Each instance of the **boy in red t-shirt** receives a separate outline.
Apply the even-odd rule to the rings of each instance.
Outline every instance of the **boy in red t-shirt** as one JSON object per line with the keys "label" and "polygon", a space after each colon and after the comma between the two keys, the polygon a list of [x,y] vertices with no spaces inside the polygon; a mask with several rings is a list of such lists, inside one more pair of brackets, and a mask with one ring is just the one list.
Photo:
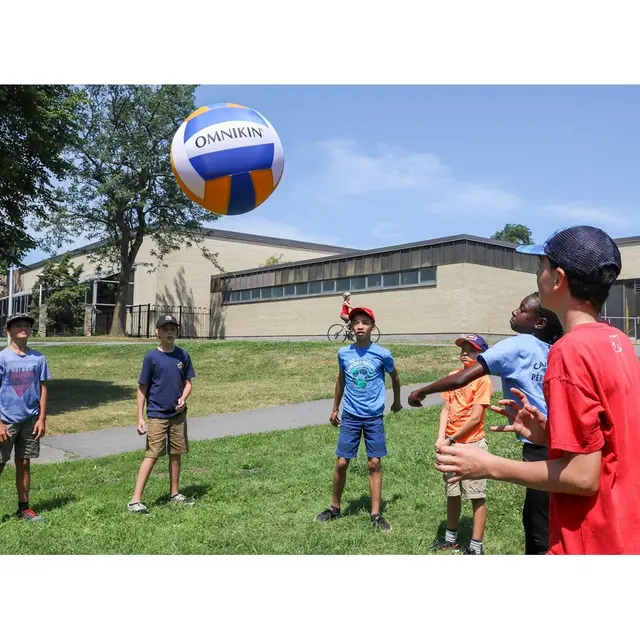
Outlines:
{"label": "boy in red t-shirt", "polygon": [[500,401],[504,408],[492,407],[499,413],[512,416],[513,424],[505,427],[492,427],[492,431],[515,431],[531,441],[549,446],[549,461],[523,462],[504,459],[475,448],[442,445],[436,458],[438,471],[454,473],[453,479],[484,478],[506,481],[550,492],[549,554],[640,554],[640,466],[636,463],[640,445],[640,368],[633,344],[625,334],[600,320],[599,314],[622,267],[620,252],[614,241],[600,229],[588,226],[576,226],[556,232],[542,246],[518,247],[520,252],[541,256],[537,280],[542,305],[555,312],[563,324],[565,335],[550,348],[544,383],[544,391],[548,409],[548,422],[520,391],[514,390],[522,405],[513,400]]}
{"label": "boy in red t-shirt", "polygon": [[341,306],[340,317],[347,325],[350,321],[349,317],[352,309],[350,292],[346,292],[342,294],[343,301]]}

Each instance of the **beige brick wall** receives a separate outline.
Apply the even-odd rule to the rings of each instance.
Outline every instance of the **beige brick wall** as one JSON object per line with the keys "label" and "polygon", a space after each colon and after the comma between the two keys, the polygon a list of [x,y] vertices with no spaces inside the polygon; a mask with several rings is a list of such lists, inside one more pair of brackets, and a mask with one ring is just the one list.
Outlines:
{"label": "beige brick wall", "polygon": [[[166,267],[158,267],[155,272],[149,273],[147,267],[140,266],[136,271],[134,293],[134,304],[160,304],[208,307],[210,303],[210,286],[211,276],[219,271],[204,257],[196,245],[190,248],[183,248],[165,257]],[[275,254],[287,261],[306,260],[334,253],[251,242],[233,240],[211,237],[205,237],[204,244],[209,251],[218,254],[219,263],[227,272],[258,267]],[[27,268],[15,274],[16,293],[31,289],[41,268]],[[151,256],[152,242],[146,238],[137,257],[138,262],[156,262]],[[88,255],[79,255],[72,258],[72,264],[84,264],[85,273],[92,273],[96,267],[90,264]]]}
{"label": "beige brick wall", "polygon": [[[210,303],[210,290],[211,276],[220,272],[203,255],[198,247],[194,246],[189,249],[185,248],[166,257],[165,261],[168,266],[158,268],[155,274],[148,274],[143,267],[138,270],[136,283],[134,304],[143,304],[150,303],[204,307],[208,307]],[[218,254],[218,261],[225,270],[231,272],[258,267],[274,254],[281,255],[283,260],[290,261],[306,260],[331,254],[334,252],[323,252],[241,241],[213,238],[209,237],[203,243],[209,251]],[[142,246],[140,261],[149,260],[148,254],[148,248]],[[155,291],[155,298],[149,296]]]}
{"label": "beige brick wall", "polygon": [[620,275],[620,279],[633,279],[640,278],[640,245],[630,245],[626,246],[621,246],[620,249],[622,260],[622,271]]}
{"label": "beige brick wall", "polygon": [[[354,293],[352,300],[354,304],[373,308],[381,333],[454,333],[470,331],[498,334],[510,334],[509,321],[511,312],[525,296],[536,290],[536,277],[531,274],[469,264],[438,266],[437,273],[438,285],[433,287]],[[341,298],[338,294],[331,297],[315,297],[223,306],[221,319],[225,336],[324,335],[331,324],[338,322]]]}

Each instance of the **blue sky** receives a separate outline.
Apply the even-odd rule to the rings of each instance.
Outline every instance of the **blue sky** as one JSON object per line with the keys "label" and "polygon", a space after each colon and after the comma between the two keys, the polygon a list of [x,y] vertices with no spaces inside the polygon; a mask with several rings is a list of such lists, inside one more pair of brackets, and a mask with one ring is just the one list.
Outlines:
{"label": "blue sky", "polygon": [[[221,218],[210,226],[239,231],[361,248],[369,248],[462,233],[488,236],[509,222],[528,224],[538,242],[559,226],[584,222],[599,226],[615,237],[640,234],[640,217],[636,208],[640,194],[637,168],[640,164],[640,86],[291,86],[201,86],[196,93],[198,106],[219,102],[236,102],[256,109],[269,119],[282,139],[285,156],[284,176],[277,190],[261,207],[247,214]],[[41,252],[34,252],[27,262],[43,257]]]}

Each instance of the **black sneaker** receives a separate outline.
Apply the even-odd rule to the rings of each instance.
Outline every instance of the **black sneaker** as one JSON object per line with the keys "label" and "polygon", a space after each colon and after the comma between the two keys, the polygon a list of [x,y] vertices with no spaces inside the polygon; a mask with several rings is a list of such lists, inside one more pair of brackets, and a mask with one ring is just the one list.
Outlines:
{"label": "black sneaker", "polygon": [[392,530],[391,526],[381,514],[371,515],[371,519],[373,526],[377,528],[382,531],[388,532]]}
{"label": "black sneaker", "polygon": [[431,551],[447,551],[460,552],[460,545],[456,542],[449,542],[445,540],[441,539],[435,542],[430,548]]}
{"label": "black sneaker", "polygon": [[464,555],[484,555],[484,551],[482,550],[479,552],[475,551],[470,547],[469,547],[464,551]]}
{"label": "black sneaker", "polygon": [[314,520],[318,522],[327,522],[341,517],[341,510],[337,509],[332,505],[331,507],[326,509],[316,516]]}

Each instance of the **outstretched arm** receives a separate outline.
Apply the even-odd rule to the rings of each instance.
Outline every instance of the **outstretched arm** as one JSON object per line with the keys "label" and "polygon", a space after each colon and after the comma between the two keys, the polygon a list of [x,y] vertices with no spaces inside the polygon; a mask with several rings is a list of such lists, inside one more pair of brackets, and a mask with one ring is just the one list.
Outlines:
{"label": "outstretched arm", "polygon": [[478,362],[472,366],[444,377],[417,390],[412,392],[409,397],[409,404],[414,407],[421,406],[421,402],[428,395],[456,390],[461,388],[489,373],[484,364]]}

